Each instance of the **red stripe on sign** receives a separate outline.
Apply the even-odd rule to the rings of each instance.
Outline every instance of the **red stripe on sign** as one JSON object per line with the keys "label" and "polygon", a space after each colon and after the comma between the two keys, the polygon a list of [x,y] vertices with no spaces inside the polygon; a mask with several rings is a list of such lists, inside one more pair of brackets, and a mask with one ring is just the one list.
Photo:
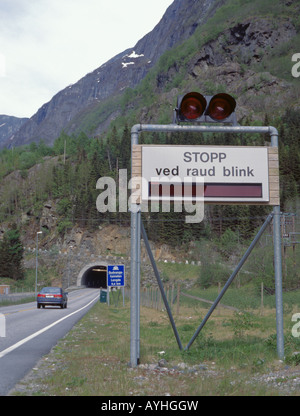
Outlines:
{"label": "red stripe on sign", "polygon": [[228,197],[251,198],[262,198],[262,184],[243,184],[229,183],[225,184],[221,183],[210,183],[204,185],[204,197],[220,197],[224,198]]}
{"label": "red stripe on sign", "polygon": [[[204,183],[204,198],[212,197],[229,198],[262,198],[262,183],[246,183],[242,184],[238,183]],[[203,186],[196,183],[167,183],[149,182],[149,197],[169,197],[173,198],[185,196],[192,197],[201,196],[201,189]],[[198,191],[198,194],[195,192]]]}

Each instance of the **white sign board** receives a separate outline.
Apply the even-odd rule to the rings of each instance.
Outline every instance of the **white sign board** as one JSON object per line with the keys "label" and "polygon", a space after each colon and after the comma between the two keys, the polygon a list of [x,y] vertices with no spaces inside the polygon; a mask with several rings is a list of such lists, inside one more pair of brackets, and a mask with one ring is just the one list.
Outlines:
{"label": "white sign board", "polygon": [[201,200],[214,202],[269,202],[269,194],[268,152],[266,147],[198,146],[154,146],[142,146],[142,200],[147,201],[152,200],[157,201],[166,198],[172,201],[184,201],[186,195],[196,201],[199,194],[196,193],[197,183],[202,184],[202,191]]}

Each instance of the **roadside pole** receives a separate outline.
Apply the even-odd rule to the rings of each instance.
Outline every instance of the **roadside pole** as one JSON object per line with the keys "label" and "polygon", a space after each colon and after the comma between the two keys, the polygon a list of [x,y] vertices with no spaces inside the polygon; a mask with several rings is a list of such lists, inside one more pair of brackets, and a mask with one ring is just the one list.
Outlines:
{"label": "roadside pole", "polygon": [[[283,320],[283,315],[282,292],[282,265],[281,242],[281,232],[280,219],[281,213],[280,206],[274,206],[273,211],[273,233],[274,243],[273,241],[274,249],[274,263],[275,285],[276,309],[277,340],[277,350],[278,358],[284,359],[284,343]],[[272,131],[271,136],[271,146],[278,148],[278,135],[277,131]]]}
{"label": "roadside pole", "polygon": [[[140,205],[131,203],[131,271],[130,269],[131,276],[130,299],[130,367],[137,367],[139,359],[139,307],[140,303],[139,300],[140,290],[139,286],[140,266],[140,228],[139,224],[140,218]],[[132,146],[138,143],[138,132],[132,132],[131,137],[131,142]],[[133,177],[133,171],[131,171],[131,177]]]}

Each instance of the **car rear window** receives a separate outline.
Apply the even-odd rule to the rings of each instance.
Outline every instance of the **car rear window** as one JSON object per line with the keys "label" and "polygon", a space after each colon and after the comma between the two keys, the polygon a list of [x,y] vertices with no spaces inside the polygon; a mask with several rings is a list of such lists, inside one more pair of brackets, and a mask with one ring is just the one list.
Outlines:
{"label": "car rear window", "polygon": [[42,293],[48,293],[57,294],[61,293],[61,289],[60,288],[50,287],[45,287],[47,288],[43,288],[41,292]]}

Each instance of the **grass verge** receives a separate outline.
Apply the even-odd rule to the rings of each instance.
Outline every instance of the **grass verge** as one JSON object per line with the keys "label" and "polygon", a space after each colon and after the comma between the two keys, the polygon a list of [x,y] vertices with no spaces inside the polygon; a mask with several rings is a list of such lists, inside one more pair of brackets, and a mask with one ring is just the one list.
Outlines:
{"label": "grass verge", "polygon": [[[216,395],[220,396],[233,395],[238,396],[251,395],[299,395],[300,371],[297,360],[292,361],[293,353],[299,349],[299,339],[286,335],[286,352],[291,361],[287,363],[278,361],[276,351],[276,340],[274,324],[275,310],[270,308],[265,309],[263,316],[258,313],[241,314],[228,310],[222,309],[215,312],[189,350],[184,352],[179,350],[165,311],[160,311],[141,307],[141,338],[140,365],[133,369],[128,366],[130,354],[130,308],[128,303],[123,307],[114,307],[98,302],[92,309],[56,346],[51,353],[44,357],[31,375],[16,387],[12,395],[73,396],[203,396]],[[180,316],[175,316],[176,324],[183,346],[188,343],[206,312],[204,308],[193,304],[192,306],[181,306]]]}

